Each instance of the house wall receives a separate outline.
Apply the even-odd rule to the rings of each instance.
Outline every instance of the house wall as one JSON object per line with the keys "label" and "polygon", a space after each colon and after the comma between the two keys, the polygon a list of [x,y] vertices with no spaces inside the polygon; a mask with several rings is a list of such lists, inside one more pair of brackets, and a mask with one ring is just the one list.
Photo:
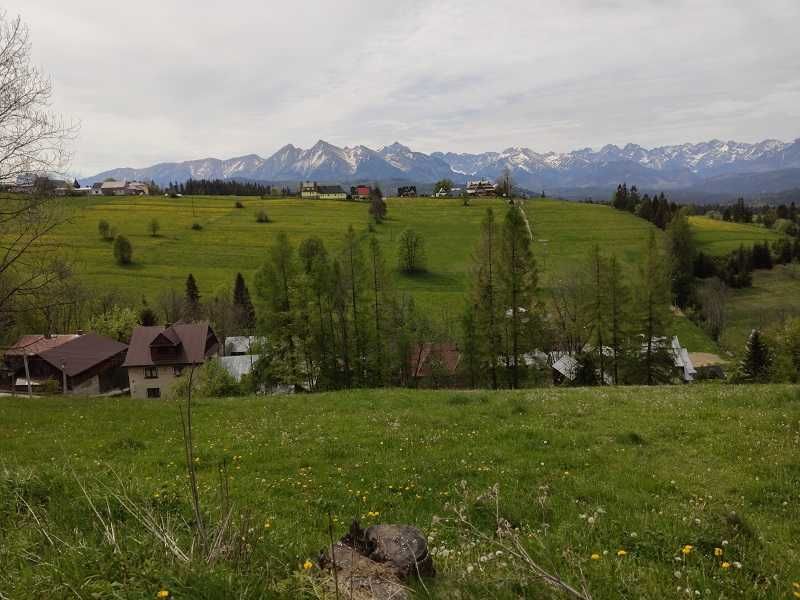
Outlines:
{"label": "house wall", "polygon": [[99,375],[96,375],[78,383],[72,383],[72,387],[67,393],[75,395],[99,395],[101,392]]}
{"label": "house wall", "polygon": [[145,378],[145,367],[128,367],[128,375],[130,386],[130,393],[132,398],[148,398],[147,392],[148,388],[159,388],[161,393],[162,398],[166,396],[170,388],[178,378],[174,373],[173,365],[158,365],[158,377],[151,379]]}
{"label": "house wall", "polygon": [[326,194],[322,193],[318,195],[320,199],[346,199],[346,194],[344,193],[340,193]]}

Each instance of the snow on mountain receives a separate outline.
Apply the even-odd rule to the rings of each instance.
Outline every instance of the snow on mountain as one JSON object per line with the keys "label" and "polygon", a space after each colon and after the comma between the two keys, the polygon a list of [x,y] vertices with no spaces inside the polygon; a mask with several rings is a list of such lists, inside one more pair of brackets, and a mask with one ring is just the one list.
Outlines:
{"label": "snow on mountain", "polygon": [[649,149],[630,143],[622,147],[609,144],[597,150],[585,148],[565,153],[538,153],[526,147],[510,147],[499,152],[471,153],[436,152],[429,154],[418,152],[397,142],[376,151],[362,145],[342,148],[321,140],[306,150],[288,144],[266,159],[254,154],[223,160],[211,158],[177,163],[163,163],[142,169],[114,169],[83,180],[87,184],[107,178],[153,180],[160,184],[192,178],[221,179],[236,178],[269,181],[286,181],[313,180],[345,183],[349,182],[394,179],[428,183],[447,177],[461,182],[470,178],[495,178],[506,168],[510,169],[519,185],[533,189],[545,187],[614,185],[620,181],[664,188],[688,187],[706,179],[724,175],[768,172],[781,169],[800,168],[800,140],[789,143],[771,139],[754,144],[716,140],[665,146]]}

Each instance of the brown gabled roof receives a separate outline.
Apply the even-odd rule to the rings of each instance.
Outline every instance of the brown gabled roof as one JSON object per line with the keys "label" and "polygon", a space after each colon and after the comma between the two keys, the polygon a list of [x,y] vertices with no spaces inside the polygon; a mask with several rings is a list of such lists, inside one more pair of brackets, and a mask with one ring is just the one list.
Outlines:
{"label": "brown gabled roof", "polygon": [[5,356],[22,356],[27,353],[29,355],[37,355],[44,351],[58,347],[78,337],[76,334],[62,334],[47,336],[36,334],[21,336],[14,345],[5,351]]}
{"label": "brown gabled roof", "polygon": [[176,357],[170,360],[167,364],[202,364],[206,358],[206,347],[208,338],[212,335],[217,345],[216,336],[206,321],[198,323],[177,323],[168,327],[158,326],[141,326],[134,329],[131,339],[126,359],[123,366],[127,367],[144,366],[152,366],[160,363],[153,361],[151,350],[154,341],[160,336],[174,342],[177,353]]}
{"label": "brown gabled roof", "polygon": [[92,333],[88,333],[75,337],[67,342],[39,353],[40,358],[46,361],[59,370],[63,369],[70,378],[84,372],[121,353],[126,351],[127,345],[107,337]]}

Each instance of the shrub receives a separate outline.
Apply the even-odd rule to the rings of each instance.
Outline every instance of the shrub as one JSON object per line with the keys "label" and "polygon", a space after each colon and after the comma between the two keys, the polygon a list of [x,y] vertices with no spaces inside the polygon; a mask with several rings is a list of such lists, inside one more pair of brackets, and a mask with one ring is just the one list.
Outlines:
{"label": "shrub", "polygon": [[114,258],[119,265],[128,265],[132,263],[132,256],[133,254],[132,245],[126,237],[120,235],[115,238],[113,249]]}
{"label": "shrub", "polygon": [[398,264],[400,270],[409,274],[425,271],[426,260],[424,239],[413,229],[406,229],[402,233],[399,239]]}
{"label": "shrub", "polygon": [[[219,360],[211,359],[195,371],[193,378],[193,397],[209,398],[216,397],[224,397],[241,395],[242,391],[241,387],[222,365]],[[189,372],[185,371],[178,381],[172,388],[170,396],[176,399],[187,398],[189,386]]]}
{"label": "shrub", "polygon": [[100,220],[98,223],[98,231],[102,239],[106,241],[113,239],[111,225],[105,220]]}
{"label": "shrub", "polygon": [[234,205],[235,208],[238,209],[242,209],[244,208],[244,204],[240,201],[236,201]]}
{"label": "shrub", "polygon": [[259,223],[268,223],[271,221],[270,220],[265,210],[259,210],[256,216],[256,222]]}
{"label": "shrub", "polygon": [[194,222],[191,227],[192,230],[199,231],[203,229],[202,225],[200,223],[196,222]]}
{"label": "shrub", "polygon": [[161,228],[158,220],[154,218],[148,223],[148,230],[151,236],[156,237]]}

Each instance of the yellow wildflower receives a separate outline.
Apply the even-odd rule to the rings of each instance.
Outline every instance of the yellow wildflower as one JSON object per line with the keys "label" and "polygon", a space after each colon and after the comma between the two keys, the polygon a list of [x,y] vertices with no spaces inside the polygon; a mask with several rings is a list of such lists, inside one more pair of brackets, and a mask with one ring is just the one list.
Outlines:
{"label": "yellow wildflower", "polygon": [[600,556],[598,553],[593,553],[590,558],[592,559],[590,560],[600,560],[601,557]]}
{"label": "yellow wildflower", "polygon": [[162,599],[169,598],[170,594],[171,593],[167,590],[163,589],[157,593],[157,598]]}
{"label": "yellow wildflower", "polygon": [[617,552],[617,556],[622,557],[627,555],[627,551],[623,549],[619,549]]}
{"label": "yellow wildflower", "polygon": [[721,557],[723,554],[723,549],[719,547],[716,547],[714,550],[714,556],[719,557]]}
{"label": "yellow wildflower", "polygon": [[308,559],[307,558],[303,564],[303,569],[305,570],[309,570],[313,567],[313,563]]}
{"label": "yellow wildflower", "polygon": [[726,561],[723,561],[720,566],[721,566],[721,568],[725,570],[729,569],[731,565],[730,562]]}
{"label": "yellow wildflower", "polygon": [[693,549],[692,545],[687,544],[682,547],[681,551],[683,555],[687,555],[691,553]]}

